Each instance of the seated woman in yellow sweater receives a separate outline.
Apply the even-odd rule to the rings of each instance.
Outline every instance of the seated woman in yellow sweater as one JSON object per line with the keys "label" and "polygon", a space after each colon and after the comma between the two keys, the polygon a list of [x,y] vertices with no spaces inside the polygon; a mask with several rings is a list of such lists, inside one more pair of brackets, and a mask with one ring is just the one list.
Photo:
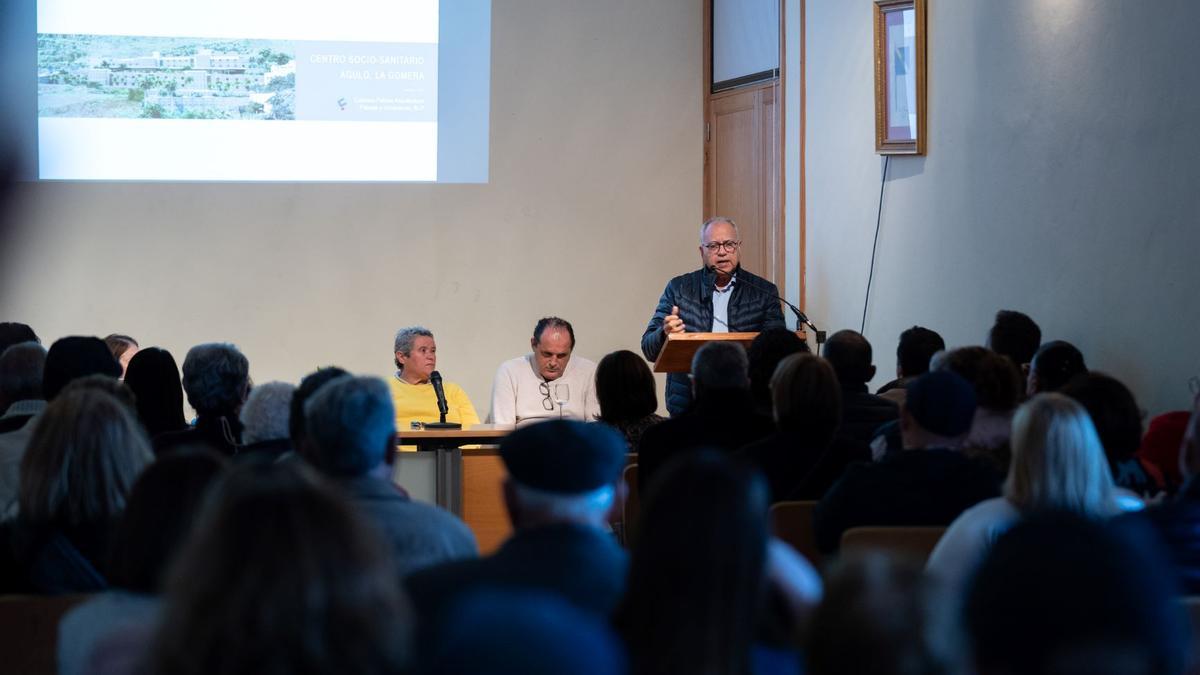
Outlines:
{"label": "seated woman in yellow sweater", "polygon": [[[420,326],[401,328],[396,335],[394,343],[395,362],[398,369],[393,377],[388,380],[395,409],[397,431],[409,430],[412,421],[427,422],[438,422],[440,418],[436,395],[429,379],[430,375],[436,368],[436,346],[432,332]],[[446,421],[462,424],[463,430],[479,424],[480,420],[470,400],[461,387],[451,381],[445,381],[443,387],[449,408]]]}

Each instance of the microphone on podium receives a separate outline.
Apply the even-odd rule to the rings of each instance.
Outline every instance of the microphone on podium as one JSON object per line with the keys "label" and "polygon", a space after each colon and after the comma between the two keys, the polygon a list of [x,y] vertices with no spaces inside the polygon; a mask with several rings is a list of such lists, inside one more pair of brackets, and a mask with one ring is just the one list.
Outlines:
{"label": "microphone on podium", "polygon": [[[803,311],[780,295],[773,289],[769,289],[762,287],[755,283],[751,282],[749,278],[741,278],[738,283],[744,283],[746,287],[752,289],[761,294],[767,295],[787,306],[795,315],[799,324],[805,325],[813,331],[818,345],[818,351],[820,346],[825,340],[825,332],[818,329],[816,325],[811,321]],[[710,265],[707,269],[718,275],[723,273],[714,265]]]}

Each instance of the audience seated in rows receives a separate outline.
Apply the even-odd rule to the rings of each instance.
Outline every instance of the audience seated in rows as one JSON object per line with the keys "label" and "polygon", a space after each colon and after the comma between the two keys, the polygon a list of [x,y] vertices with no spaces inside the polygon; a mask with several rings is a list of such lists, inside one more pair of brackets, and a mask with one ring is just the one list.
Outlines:
{"label": "audience seated in rows", "polygon": [[20,464],[29,439],[36,424],[35,420],[46,407],[42,385],[46,351],[41,345],[35,342],[25,342],[8,347],[0,356],[0,406],[6,410],[0,418],[0,522],[10,520],[16,515]]}
{"label": "audience seated in rows", "polygon": [[181,444],[206,442],[226,456],[237,455],[242,444],[242,425],[237,415],[250,389],[248,360],[234,345],[225,343],[206,343],[191,348],[185,358],[182,368],[182,383],[189,405],[198,413],[194,426],[181,431],[164,433],[154,439],[155,453],[162,454]]}
{"label": "audience seated in rows", "polygon": [[[790,586],[796,582],[773,572],[769,554],[768,487],[757,472],[717,451],[702,451],[681,456],[667,465],[647,495],[632,552],[627,590],[615,620],[629,647],[632,675],[667,673],[752,673],[758,675],[800,673],[799,654],[786,644],[764,645],[757,632],[766,615],[771,584]],[[791,597],[802,596],[790,606],[803,615],[819,600],[820,583],[809,567],[807,589],[788,592]]]}
{"label": "audience seated in rows", "polygon": [[[152,348],[131,353],[124,386],[115,354],[97,338],[64,338],[47,353],[29,339],[0,353],[0,457],[13,432],[29,436],[15,452],[14,520],[0,526],[0,578],[9,593],[97,593],[60,622],[59,671],[122,672],[705,673],[776,674],[804,672],[1179,673],[1184,639],[1172,582],[1200,594],[1200,495],[1190,481],[1162,506],[1111,518],[1141,501],[1118,486],[1140,438],[1141,416],[1127,388],[1085,369],[1079,350],[1057,341],[1036,348],[1040,333],[1028,316],[1002,311],[988,338],[998,353],[977,346],[942,354],[924,375],[937,334],[913,327],[900,339],[892,412],[903,449],[873,462],[849,432],[875,434],[871,419],[892,404],[865,389],[873,373],[870,344],[853,330],[836,333],[825,359],[812,355],[790,331],[766,331],[748,354],[732,342],[706,345],[693,361],[694,406],[676,419],[658,423],[653,379],[645,362],[630,351],[611,354],[597,368],[598,424],[551,420],[517,430],[503,440],[504,495],[515,532],[494,555],[478,559],[473,536],[461,519],[411,499],[392,480],[396,425],[387,381],[323,368],[293,385],[277,382],[251,388],[247,361],[230,344],[199,345],[184,362],[183,388],[171,354]],[[825,599],[813,567],[768,533],[767,504],[778,499],[818,498],[814,526],[820,550],[835,552],[845,529],[862,525],[950,525],[924,571],[903,562],[868,556],[834,562]],[[620,473],[630,447],[640,447],[645,490],[630,559],[606,527],[623,494]],[[1193,417],[1143,442],[1167,463],[1173,443],[1180,451],[1182,482],[1200,472],[1200,405]],[[1013,451],[1004,490],[983,461],[1011,438]],[[171,450],[154,462],[147,433],[165,434]],[[185,428],[182,389],[199,414],[197,429]],[[1177,574],[1158,558],[1161,547],[1173,553]],[[1017,401],[1027,390],[1032,397],[1008,424]],[[230,465],[223,454],[263,459]],[[768,394],[774,422],[760,413]]]}
{"label": "audience seated in rows", "polygon": [[756,411],[770,417],[773,413],[773,400],[771,395],[770,384],[779,363],[786,357],[796,353],[810,351],[807,343],[794,332],[782,327],[775,327],[761,331],[751,342],[747,349],[749,381]]}
{"label": "audience seated in rows", "polygon": [[775,421],[778,431],[773,435],[744,447],[739,454],[761,469],[770,487],[772,503],[787,500],[818,500],[840,476],[851,462],[869,460],[866,446],[836,435],[841,419],[841,391],[835,372],[826,360],[808,353],[790,355],[780,363],[771,382],[770,390],[773,396]]}
{"label": "audience seated in rows", "polygon": [[630,451],[635,451],[645,430],[666,419],[656,414],[658,403],[653,375],[642,357],[629,350],[620,350],[609,354],[602,358],[596,367],[595,378],[595,389],[600,411],[597,420],[613,427],[623,435]]}
{"label": "audience seated in rows", "polygon": [[1088,372],[1082,353],[1073,345],[1065,341],[1055,340],[1042,345],[1032,358],[1026,380],[1026,395],[1031,397],[1039,393],[1058,392],[1075,376]]}
{"label": "audience seated in rows", "polygon": [[290,435],[290,417],[291,401],[296,387],[289,383],[276,381],[253,386],[238,415],[243,427],[242,439],[243,443],[238,455],[239,461],[274,461],[293,450]]}
{"label": "audience seated in rows", "polygon": [[862,526],[904,525],[946,526],[972,505],[999,494],[999,482],[995,474],[984,465],[963,455],[958,449],[970,430],[976,407],[974,390],[967,381],[952,372],[934,371],[922,376],[909,385],[905,404],[901,414],[902,452],[889,454],[877,463],[854,463],[820,501],[813,517],[818,548],[827,555],[838,550],[842,534],[850,528]]}
{"label": "audience seated in rows", "polygon": [[973,647],[976,672],[986,675],[994,673],[1018,673],[1034,675],[1128,675],[1133,673],[1175,675],[1183,672],[1188,641],[1188,623],[1167,563],[1150,533],[1136,523],[1106,524],[1068,511],[1030,515],[998,540],[976,574],[965,600],[965,621]]}
{"label": "audience seated in rows", "polygon": [[125,373],[124,383],[134,392],[137,402],[138,416],[152,440],[165,433],[184,431],[188,426],[183,413],[184,399],[179,369],[173,356],[166,350],[155,346],[139,350],[130,360]]}
{"label": "audience seated in rows", "polygon": [[866,444],[870,442],[878,428],[885,423],[898,419],[899,410],[895,402],[870,393],[867,384],[874,376],[876,369],[872,362],[873,356],[872,347],[865,337],[853,330],[843,330],[834,333],[826,342],[822,354],[834,369],[842,391],[842,418],[838,434],[852,442]]}
{"label": "audience seated in rows", "polygon": [[1024,515],[1041,511],[1067,511],[1098,519],[1141,508],[1141,501],[1131,494],[1115,489],[1098,435],[1083,407],[1065,396],[1050,393],[1038,395],[1023,405],[1013,421],[1013,453],[1003,496],[983,501],[968,509],[953,522],[934,550],[928,562],[929,569],[956,589],[961,588],[997,539]]}
{"label": "audience seated in rows", "polygon": [[[297,463],[267,464],[252,462],[238,466],[217,485],[169,576],[161,622],[153,637],[144,671],[182,675],[227,673],[400,673],[409,662],[412,620],[386,547],[342,497],[310,470]],[[101,648],[95,658],[101,663],[137,662],[138,653],[123,652],[120,643]]]}
{"label": "audience seated in rows", "polygon": [[660,468],[676,457],[701,447],[717,448],[731,453],[774,432],[775,428],[772,418],[755,412],[748,375],[748,360],[744,348],[735,342],[718,342],[707,343],[696,351],[692,364],[693,400],[686,411],[646,430],[639,446],[638,457],[638,475],[639,491],[644,492],[652,483]]}
{"label": "audience seated in rows", "polygon": [[447,563],[413,573],[405,583],[418,614],[422,645],[445,626],[449,607],[467,592],[487,588],[546,591],[555,594],[580,609],[600,618],[610,617],[624,590],[628,556],[605,529],[611,512],[622,492],[621,472],[625,462],[625,442],[618,433],[605,425],[565,420],[551,420],[519,428],[501,441],[500,454],[508,473],[503,486],[504,500],[515,532],[494,554],[483,558]]}
{"label": "audience seated in rows", "polygon": [[390,481],[390,460],[395,452],[395,414],[388,385],[379,378],[344,376],[322,385],[305,404],[305,435],[300,452],[305,459],[333,482],[390,547],[398,578],[437,563],[475,557],[477,553],[474,535],[460,519],[442,509],[412,500]]}
{"label": "audience seated in rows", "polygon": [[57,659],[59,675],[70,675],[88,672],[88,660],[94,648],[109,636],[125,630],[150,628],[155,624],[161,605],[159,597],[163,590],[167,570],[189,534],[210,487],[225,471],[228,461],[209,449],[180,450],[149,465],[133,485],[126,508],[115,531],[109,573],[110,590],[96,594],[67,613],[60,622]]}
{"label": "audience seated in rows", "polygon": [[807,642],[807,672],[813,675],[965,675],[969,672],[969,652],[959,616],[957,599],[944,584],[924,574],[918,562],[888,556],[880,551],[839,558],[828,572],[824,598],[816,610]]}
{"label": "audience seated in rows", "polygon": [[994,322],[988,333],[986,345],[992,351],[1009,358],[1024,374],[1041,344],[1041,331],[1036,322],[1026,314],[1012,310],[999,310],[995,316]]}
{"label": "audience seated in rows", "polygon": [[10,569],[5,577],[17,586],[14,590],[51,594],[89,592],[105,589],[108,557],[117,517],[124,509],[126,496],[139,473],[153,458],[147,437],[128,406],[110,395],[91,387],[79,387],[66,391],[50,403],[37,422],[21,464],[17,519],[5,527]]}
{"label": "audience seated in rows", "polygon": [[931,358],[937,353],[946,349],[945,341],[938,333],[925,327],[914,326],[901,333],[896,352],[897,363],[895,379],[881,387],[875,394],[899,404],[903,403],[906,392],[906,386],[916,378],[929,371]]}
{"label": "audience seated in rows", "polygon": [[1087,411],[1098,433],[1116,484],[1146,498],[1154,497],[1165,488],[1165,481],[1156,469],[1136,456],[1142,437],[1142,412],[1131,391],[1115,378],[1094,371],[1076,376],[1060,392],[1078,401]]}
{"label": "audience seated in rows", "polygon": [[[970,431],[959,447],[967,456],[979,459],[990,466],[1002,478],[1007,471],[1012,457],[1009,445],[1012,417],[1022,397],[1023,388],[1020,373],[1011,360],[983,347],[974,346],[958,348],[937,353],[931,360],[931,370],[953,372],[971,383],[975,393],[977,406]],[[897,422],[879,428],[871,445],[873,457],[879,458],[885,453],[898,451],[902,446]]]}
{"label": "audience seated in rows", "polygon": [[127,370],[128,365],[133,356],[139,351],[139,345],[135,339],[127,335],[117,334],[113,333],[108,335],[103,339],[114,359],[116,359],[121,368],[121,379],[123,379]]}

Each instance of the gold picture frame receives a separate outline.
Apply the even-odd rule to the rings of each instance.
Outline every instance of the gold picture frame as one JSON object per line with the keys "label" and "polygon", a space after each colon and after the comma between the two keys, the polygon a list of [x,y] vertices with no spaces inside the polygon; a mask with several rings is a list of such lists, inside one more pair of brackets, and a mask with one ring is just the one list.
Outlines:
{"label": "gold picture frame", "polygon": [[926,0],[873,0],[876,130],[876,153],[889,155],[924,155],[926,151],[927,123]]}

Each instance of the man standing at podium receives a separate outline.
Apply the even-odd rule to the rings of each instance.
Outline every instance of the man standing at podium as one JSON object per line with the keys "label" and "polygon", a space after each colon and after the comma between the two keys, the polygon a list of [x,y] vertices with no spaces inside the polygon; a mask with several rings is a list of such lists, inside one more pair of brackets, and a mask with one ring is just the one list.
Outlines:
{"label": "man standing at podium", "polygon": [[[739,259],[741,242],[736,224],[728,217],[713,217],[701,225],[699,250],[702,269],[670,279],[643,336],[641,345],[644,356],[653,361],[657,358],[669,334],[684,332],[756,332],[775,327],[785,327],[777,287],[771,282],[741,269]],[[686,373],[670,373],[667,379],[666,393],[667,409],[673,416],[685,410],[691,401],[690,384]]]}

